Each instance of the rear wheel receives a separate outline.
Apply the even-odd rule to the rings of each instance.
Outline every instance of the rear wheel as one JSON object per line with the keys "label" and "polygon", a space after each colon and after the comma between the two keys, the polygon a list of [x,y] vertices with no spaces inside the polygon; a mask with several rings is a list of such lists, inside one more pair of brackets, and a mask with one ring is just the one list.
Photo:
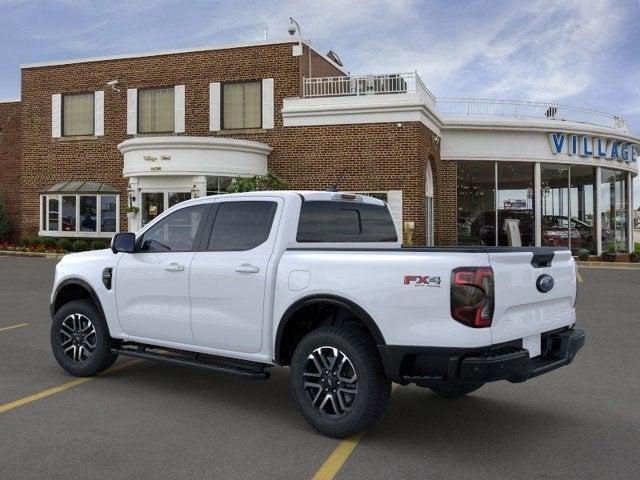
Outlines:
{"label": "rear wheel", "polygon": [[75,376],[91,376],[106,370],[115,362],[117,355],[111,352],[112,342],[106,323],[90,300],[77,300],[64,305],[56,312],[52,323],[50,336],[52,349],[55,357],[60,366],[69,373]]}
{"label": "rear wheel", "polygon": [[481,382],[465,382],[463,383],[450,384],[446,384],[435,386],[429,387],[433,392],[443,397],[449,398],[454,397],[465,395],[472,392],[477,390],[485,384]]}
{"label": "rear wheel", "polygon": [[391,391],[391,384],[384,376],[383,368],[375,346],[370,337],[359,329],[332,326],[318,328],[307,334],[298,344],[292,358],[291,367],[291,386],[294,398],[303,416],[316,430],[325,435],[337,438],[343,438],[367,429],[382,417],[388,404]]}

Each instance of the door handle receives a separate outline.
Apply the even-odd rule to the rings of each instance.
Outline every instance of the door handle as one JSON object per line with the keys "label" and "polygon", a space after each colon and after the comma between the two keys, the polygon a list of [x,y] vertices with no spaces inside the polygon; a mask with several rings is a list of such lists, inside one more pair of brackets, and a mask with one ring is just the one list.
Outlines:
{"label": "door handle", "polygon": [[184,266],[179,264],[175,262],[172,262],[164,267],[165,270],[168,271],[175,272],[182,271],[184,270]]}
{"label": "door handle", "polygon": [[239,266],[235,266],[235,271],[241,273],[257,273],[260,271],[259,267],[252,265],[248,263],[244,263]]}

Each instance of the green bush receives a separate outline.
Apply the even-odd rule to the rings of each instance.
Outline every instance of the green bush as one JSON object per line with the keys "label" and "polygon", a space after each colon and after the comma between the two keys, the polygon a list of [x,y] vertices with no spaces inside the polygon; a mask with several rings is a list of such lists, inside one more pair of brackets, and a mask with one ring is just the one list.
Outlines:
{"label": "green bush", "polygon": [[636,251],[635,251],[630,254],[630,262],[635,263],[640,263],[640,252]]}
{"label": "green bush", "polygon": [[278,177],[270,173],[264,176],[242,177],[233,178],[227,189],[227,193],[237,193],[257,191],[276,190],[283,190],[287,188],[285,182]]}
{"label": "green bush", "polygon": [[6,208],[6,206],[2,198],[0,198],[0,240],[6,239],[10,232],[11,227]]}
{"label": "green bush", "polygon": [[44,245],[45,247],[52,248],[52,249],[56,248],[58,243],[56,239],[55,238],[47,237],[38,237],[37,242],[38,240],[38,244]]}
{"label": "green bush", "polygon": [[590,252],[588,249],[582,248],[578,250],[578,256],[581,261],[588,261],[590,257]]}
{"label": "green bush", "polygon": [[58,241],[58,248],[67,252],[68,252],[72,251],[73,245],[72,241],[68,239],[64,238]]}
{"label": "green bush", "polygon": [[90,248],[89,247],[88,243],[84,240],[77,240],[72,243],[72,250],[75,252],[81,252],[86,251]]}
{"label": "green bush", "polygon": [[20,238],[19,244],[24,247],[30,247],[34,246],[38,244],[38,238],[33,236],[28,236],[21,239]]}
{"label": "green bush", "polygon": [[93,250],[99,250],[107,248],[107,247],[106,243],[102,240],[95,240],[90,243],[90,249]]}

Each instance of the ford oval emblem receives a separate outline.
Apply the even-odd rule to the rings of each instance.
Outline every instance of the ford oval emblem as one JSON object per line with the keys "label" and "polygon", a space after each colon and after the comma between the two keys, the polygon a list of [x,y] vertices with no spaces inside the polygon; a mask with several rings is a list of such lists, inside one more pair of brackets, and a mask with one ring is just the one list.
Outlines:
{"label": "ford oval emblem", "polygon": [[546,293],[550,291],[554,286],[554,279],[550,275],[544,274],[539,276],[536,282],[536,286],[539,292]]}

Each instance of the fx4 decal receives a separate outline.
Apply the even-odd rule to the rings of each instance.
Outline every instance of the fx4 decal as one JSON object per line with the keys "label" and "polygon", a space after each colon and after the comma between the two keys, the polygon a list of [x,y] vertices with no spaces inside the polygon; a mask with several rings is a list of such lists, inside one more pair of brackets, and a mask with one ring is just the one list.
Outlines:
{"label": "fx4 decal", "polygon": [[404,275],[404,285],[424,286],[431,287],[440,287],[441,281],[441,277],[437,276],[421,275]]}

